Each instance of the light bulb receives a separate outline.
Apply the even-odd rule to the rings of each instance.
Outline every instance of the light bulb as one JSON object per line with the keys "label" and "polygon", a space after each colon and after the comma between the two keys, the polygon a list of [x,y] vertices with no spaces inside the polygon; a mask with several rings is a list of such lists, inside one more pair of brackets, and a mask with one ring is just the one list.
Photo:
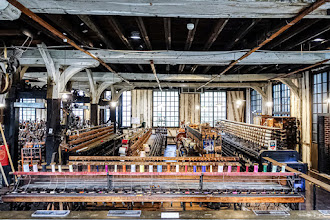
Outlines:
{"label": "light bulb", "polygon": [[111,107],[116,107],[117,106],[117,102],[115,101],[111,101],[110,103]]}
{"label": "light bulb", "polygon": [[241,104],[242,106],[243,101],[241,100],[236,100],[236,105],[240,106]]}
{"label": "light bulb", "polygon": [[64,93],[63,95],[62,93],[62,99],[68,99],[68,94]]}
{"label": "light bulb", "polygon": [[272,107],[273,103],[274,102],[266,102],[266,106],[268,107]]}

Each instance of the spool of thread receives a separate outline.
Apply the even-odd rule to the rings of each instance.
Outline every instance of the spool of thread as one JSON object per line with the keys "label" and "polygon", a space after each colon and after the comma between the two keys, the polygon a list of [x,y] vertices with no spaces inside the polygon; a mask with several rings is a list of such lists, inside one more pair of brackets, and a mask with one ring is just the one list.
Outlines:
{"label": "spool of thread", "polygon": [[242,167],[238,165],[237,168],[236,172],[240,172],[240,167]]}
{"label": "spool of thread", "polygon": [[105,170],[107,174],[108,172],[108,165],[105,165]]}
{"label": "spool of thread", "polygon": [[188,172],[188,167],[189,166],[185,165],[185,172]]}
{"label": "spool of thread", "polygon": [[162,172],[162,165],[157,165],[157,172]]}
{"label": "spool of thread", "polygon": [[179,172],[180,168],[179,170],[179,165],[176,165],[176,172]]}
{"label": "spool of thread", "polygon": [[145,166],[144,165],[140,165],[140,173],[145,172],[144,169],[145,171]]}
{"label": "spool of thread", "polygon": [[202,166],[202,172],[206,172],[206,166]]}
{"label": "spool of thread", "polygon": [[73,172],[73,165],[71,164],[69,164],[69,172]]}
{"label": "spool of thread", "polygon": [[38,163],[34,163],[33,166],[33,172],[38,172]]}
{"label": "spool of thread", "polygon": [[223,164],[219,164],[218,167],[218,172],[223,172]]}
{"label": "spool of thread", "polygon": [[117,172],[118,170],[118,165],[114,165],[114,172]]}
{"label": "spool of thread", "polygon": [[131,172],[136,172],[136,165],[131,165]]}
{"label": "spool of thread", "polygon": [[254,163],[254,172],[258,172],[258,163]]}
{"label": "spool of thread", "polygon": [[210,165],[210,172],[213,172],[212,167],[212,165]]}
{"label": "spool of thread", "polygon": [[275,173],[277,172],[277,165],[272,165],[272,172]]}
{"label": "spool of thread", "polygon": [[140,153],[140,157],[146,157],[146,152],[145,151],[141,151]]}
{"label": "spool of thread", "polygon": [[62,172],[62,168],[61,165],[58,165],[58,172]]}
{"label": "spool of thread", "polygon": [[263,163],[263,172],[267,172],[268,164],[269,163]]}
{"label": "spool of thread", "polygon": [[149,172],[152,173],[153,171],[153,165],[149,165]]}
{"label": "spool of thread", "polygon": [[28,163],[24,163],[23,166],[23,172],[30,172],[29,168],[29,164]]}
{"label": "spool of thread", "polygon": [[126,172],[126,165],[123,165],[123,172]]}
{"label": "spool of thread", "polygon": [[193,168],[193,172],[197,172],[197,168],[194,164]]}
{"label": "spool of thread", "polygon": [[44,163],[40,164],[42,165],[42,172],[46,172],[47,170],[46,166],[47,164],[48,163]]}
{"label": "spool of thread", "polygon": [[231,171],[231,164],[228,164],[227,174],[228,173],[232,172]]}
{"label": "spool of thread", "polygon": [[125,155],[126,153],[126,148],[122,147],[120,147],[118,153],[121,154]]}
{"label": "spool of thread", "polygon": [[286,165],[282,165],[281,172],[285,172],[285,169]]}
{"label": "spool of thread", "polygon": [[170,167],[170,165],[167,165],[167,172],[171,172]]}
{"label": "spool of thread", "polygon": [[245,164],[246,168],[246,172],[250,172],[249,171],[250,164],[247,163]]}
{"label": "spool of thread", "polygon": [[56,172],[55,163],[51,163],[51,168],[52,172]]}
{"label": "spool of thread", "polygon": [[91,172],[91,165],[89,165],[87,166],[88,172]]}
{"label": "spool of thread", "polygon": [[99,172],[99,166],[98,165],[96,166],[97,172]]}

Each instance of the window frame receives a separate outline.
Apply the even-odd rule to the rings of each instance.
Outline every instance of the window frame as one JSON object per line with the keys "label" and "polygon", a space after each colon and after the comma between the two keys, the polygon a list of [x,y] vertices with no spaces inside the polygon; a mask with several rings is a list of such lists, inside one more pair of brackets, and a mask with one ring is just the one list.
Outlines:
{"label": "window frame", "polygon": [[[203,123],[209,123],[211,127],[214,127],[217,120],[222,119],[226,119],[227,117],[227,92],[223,90],[219,90],[213,91],[215,90],[208,90],[210,91],[205,91],[205,92],[201,94],[200,103],[200,122]],[[212,122],[210,121],[203,121],[203,117],[206,118],[206,116],[203,116],[203,112],[205,113],[203,109],[206,109],[204,108],[209,108],[207,112],[211,112],[212,116],[209,116],[207,117],[210,118],[212,117]],[[218,103],[224,97],[224,101],[225,105],[223,106],[221,106],[221,110],[219,110],[219,107],[217,107],[216,114],[215,113],[215,108]],[[212,95],[207,97],[208,99],[209,100],[204,100],[204,104],[203,101],[203,94],[204,96],[207,94],[212,94]],[[214,94],[216,93],[218,94],[217,99],[218,97],[217,104],[215,102],[215,98]],[[205,101],[208,101],[207,107],[206,105]],[[218,116],[216,120],[215,116],[216,115]],[[220,114],[220,116],[222,115],[223,117],[224,118],[219,117]],[[220,113],[224,113],[224,116],[223,114]]]}
{"label": "window frame", "polygon": [[[290,88],[286,85],[282,83],[276,83],[278,84],[273,84],[272,89],[273,112],[273,116],[286,116],[290,117],[291,113],[291,93]],[[278,108],[278,112],[274,110]],[[285,103],[285,100],[287,100],[287,103]]]}
{"label": "window frame", "polygon": [[[313,143],[317,143],[317,119],[319,115],[329,114],[330,112],[330,104],[325,101],[330,98],[330,70],[322,70],[324,71],[320,71],[312,73],[312,81],[311,85],[312,101],[311,111],[312,119],[312,141]],[[317,78],[317,76],[320,76],[320,81],[316,83],[314,82]],[[324,81],[324,76],[326,76],[326,78]],[[317,89],[316,93],[315,89]]]}
{"label": "window frame", "polygon": [[[173,89],[169,90],[162,90],[164,91],[157,90],[153,90],[152,103],[153,103],[152,116],[152,126],[153,128],[157,127],[178,128],[180,123],[180,103],[179,90],[177,89]],[[165,110],[158,111],[154,111],[164,102],[165,102],[165,106],[163,107]],[[160,117],[164,117],[165,121],[164,122],[160,122],[159,121],[157,125],[155,119]],[[157,112],[161,112],[161,114],[166,114],[163,116],[156,116]],[[170,105],[170,106],[167,105],[168,99],[170,99],[169,103],[174,103],[174,105]],[[162,96],[157,95],[155,98],[155,93],[160,94],[162,93],[166,95],[164,96],[160,95]],[[172,127],[172,125],[168,126],[167,123],[171,123],[172,122],[176,123]],[[167,118],[171,118],[175,120],[166,121]],[[174,112],[174,117],[170,114]],[[164,123],[164,125],[159,125],[159,123],[163,124]],[[157,102],[155,99],[157,96]],[[170,96],[167,95],[170,94]],[[171,95],[174,94],[174,96]],[[173,96],[174,100],[172,98]],[[170,111],[167,110],[170,109]],[[160,97],[160,102],[159,100]],[[156,104],[159,103],[161,104]]]}
{"label": "window frame", "polygon": [[[122,126],[120,127],[127,128],[132,127],[132,92],[130,91],[124,91],[121,97],[121,122]],[[125,119],[124,121],[124,117],[128,120],[126,125],[124,125]],[[127,96],[128,92],[129,94],[129,99],[126,98],[126,101],[125,98],[123,97]],[[127,105],[127,104],[129,100],[129,105]],[[124,114],[125,111],[128,114]],[[125,108],[126,110],[123,109]],[[125,103],[126,102],[126,105]],[[117,113],[118,115],[118,112]]]}
{"label": "window frame", "polygon": [[253,123],[253,120],[255,116],[263,114],[262,113],[262,97],[260,93],[253,89],[251,89],[250,94],[250,111],[251,123]]}
{"label": "window frame", "polygon": [[[36,109],[34,108],[20,108],[19,111],[19,121],[23,122],[24,121],[28,121],[32,122],[32,121],[36,121],[37,119]],[[25,103],[36,103],[36,99],[34,98],[20,98],[20,102]],[[28,119],[27,117],[32,115],[33,117],[34,115],[34,119],[32,120],[31,121],[31,117]],[[33,113],[34,114],[29,114],[29,113]]]}

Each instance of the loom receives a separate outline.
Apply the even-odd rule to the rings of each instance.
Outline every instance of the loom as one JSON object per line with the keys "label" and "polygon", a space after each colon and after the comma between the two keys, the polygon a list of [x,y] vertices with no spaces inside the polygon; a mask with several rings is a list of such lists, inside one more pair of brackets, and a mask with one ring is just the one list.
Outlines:
{"label": "loom", "polygon": [[13,190],[2,197],[4,202],[96,202],[113,203],[117,202],[142,203],[185,202],[200,203],[286,203],[295,204],[304,202],[304,198],[295,192],[293,185],[295,178],[295,172],[286,172],[284,167],[279,167],[267,173],[267,162],[261,167],[255,163],[251,168],[249,164],[243,168],[236,157],[176,157],[172,158],[160,157],[70,157],[70,164],[66,166],[51,164],[49,171],[46,166],[40,167],[34,166],[32,170],[28,165],[14,174],[19,176],[19,180]]}
{"label": "loom", "polygon": [[114,124],[106,124],[104,125],[96,126],[88,128],[77,130],[71,132],[63,138],[63,141],[60,146],[71,154],[84,155],[114,155],[115,153],[121,145],[121,137],[114,133]]}

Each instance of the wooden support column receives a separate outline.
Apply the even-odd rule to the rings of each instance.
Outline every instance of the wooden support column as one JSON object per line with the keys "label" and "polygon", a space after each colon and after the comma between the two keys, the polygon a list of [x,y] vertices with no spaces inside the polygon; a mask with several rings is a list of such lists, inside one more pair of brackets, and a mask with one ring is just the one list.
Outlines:
{"label": "wooden support column", "polygon": [[16,170],[18,163],[18,156],[20,152],[18,150],[18,145],[19,123],[19,108],[15,108],[14,105],[18,98],[18,93],[19,87],[20,89],[22,85],[20,79],[21,72],[25,72],[27,68],[23,68],[23,70],[22,71],[20,67],[17,72],[13,75],[13,81],[11,89],[9,91],[5,100],[4,119],[4,128],[5,136],[7,140],[8,148],[11,155],[14,167]]}
{"label": "wooden support column", "polygon": [[16,101],[17,93],[17,88],[14,83],[13,85],[9,92],[5,102],[4,116],[4,121],[5,135],[9,149],[13,162],[14,167],[17,168],[18,162],[18,154],[19,156],[18,148],[18,144],[19,122],[19,108],[14,108],[14,102]]}
{"label": "wooden support column", "polygon": [[91,107],[90,120],[92,125],[95,126],[99,125],[98,114],[98,104],[92,103],[91,102]]}
{"label": "wooden support column", "polygon": [[60,117],[61,99],[59,99],[47,98],[47,119],[46,130],[47,134],[46,141],[46,160],[47,164],[51,163],[52,156],[54,152],[58,152],[58,148],[61,140],[61,132]]}

